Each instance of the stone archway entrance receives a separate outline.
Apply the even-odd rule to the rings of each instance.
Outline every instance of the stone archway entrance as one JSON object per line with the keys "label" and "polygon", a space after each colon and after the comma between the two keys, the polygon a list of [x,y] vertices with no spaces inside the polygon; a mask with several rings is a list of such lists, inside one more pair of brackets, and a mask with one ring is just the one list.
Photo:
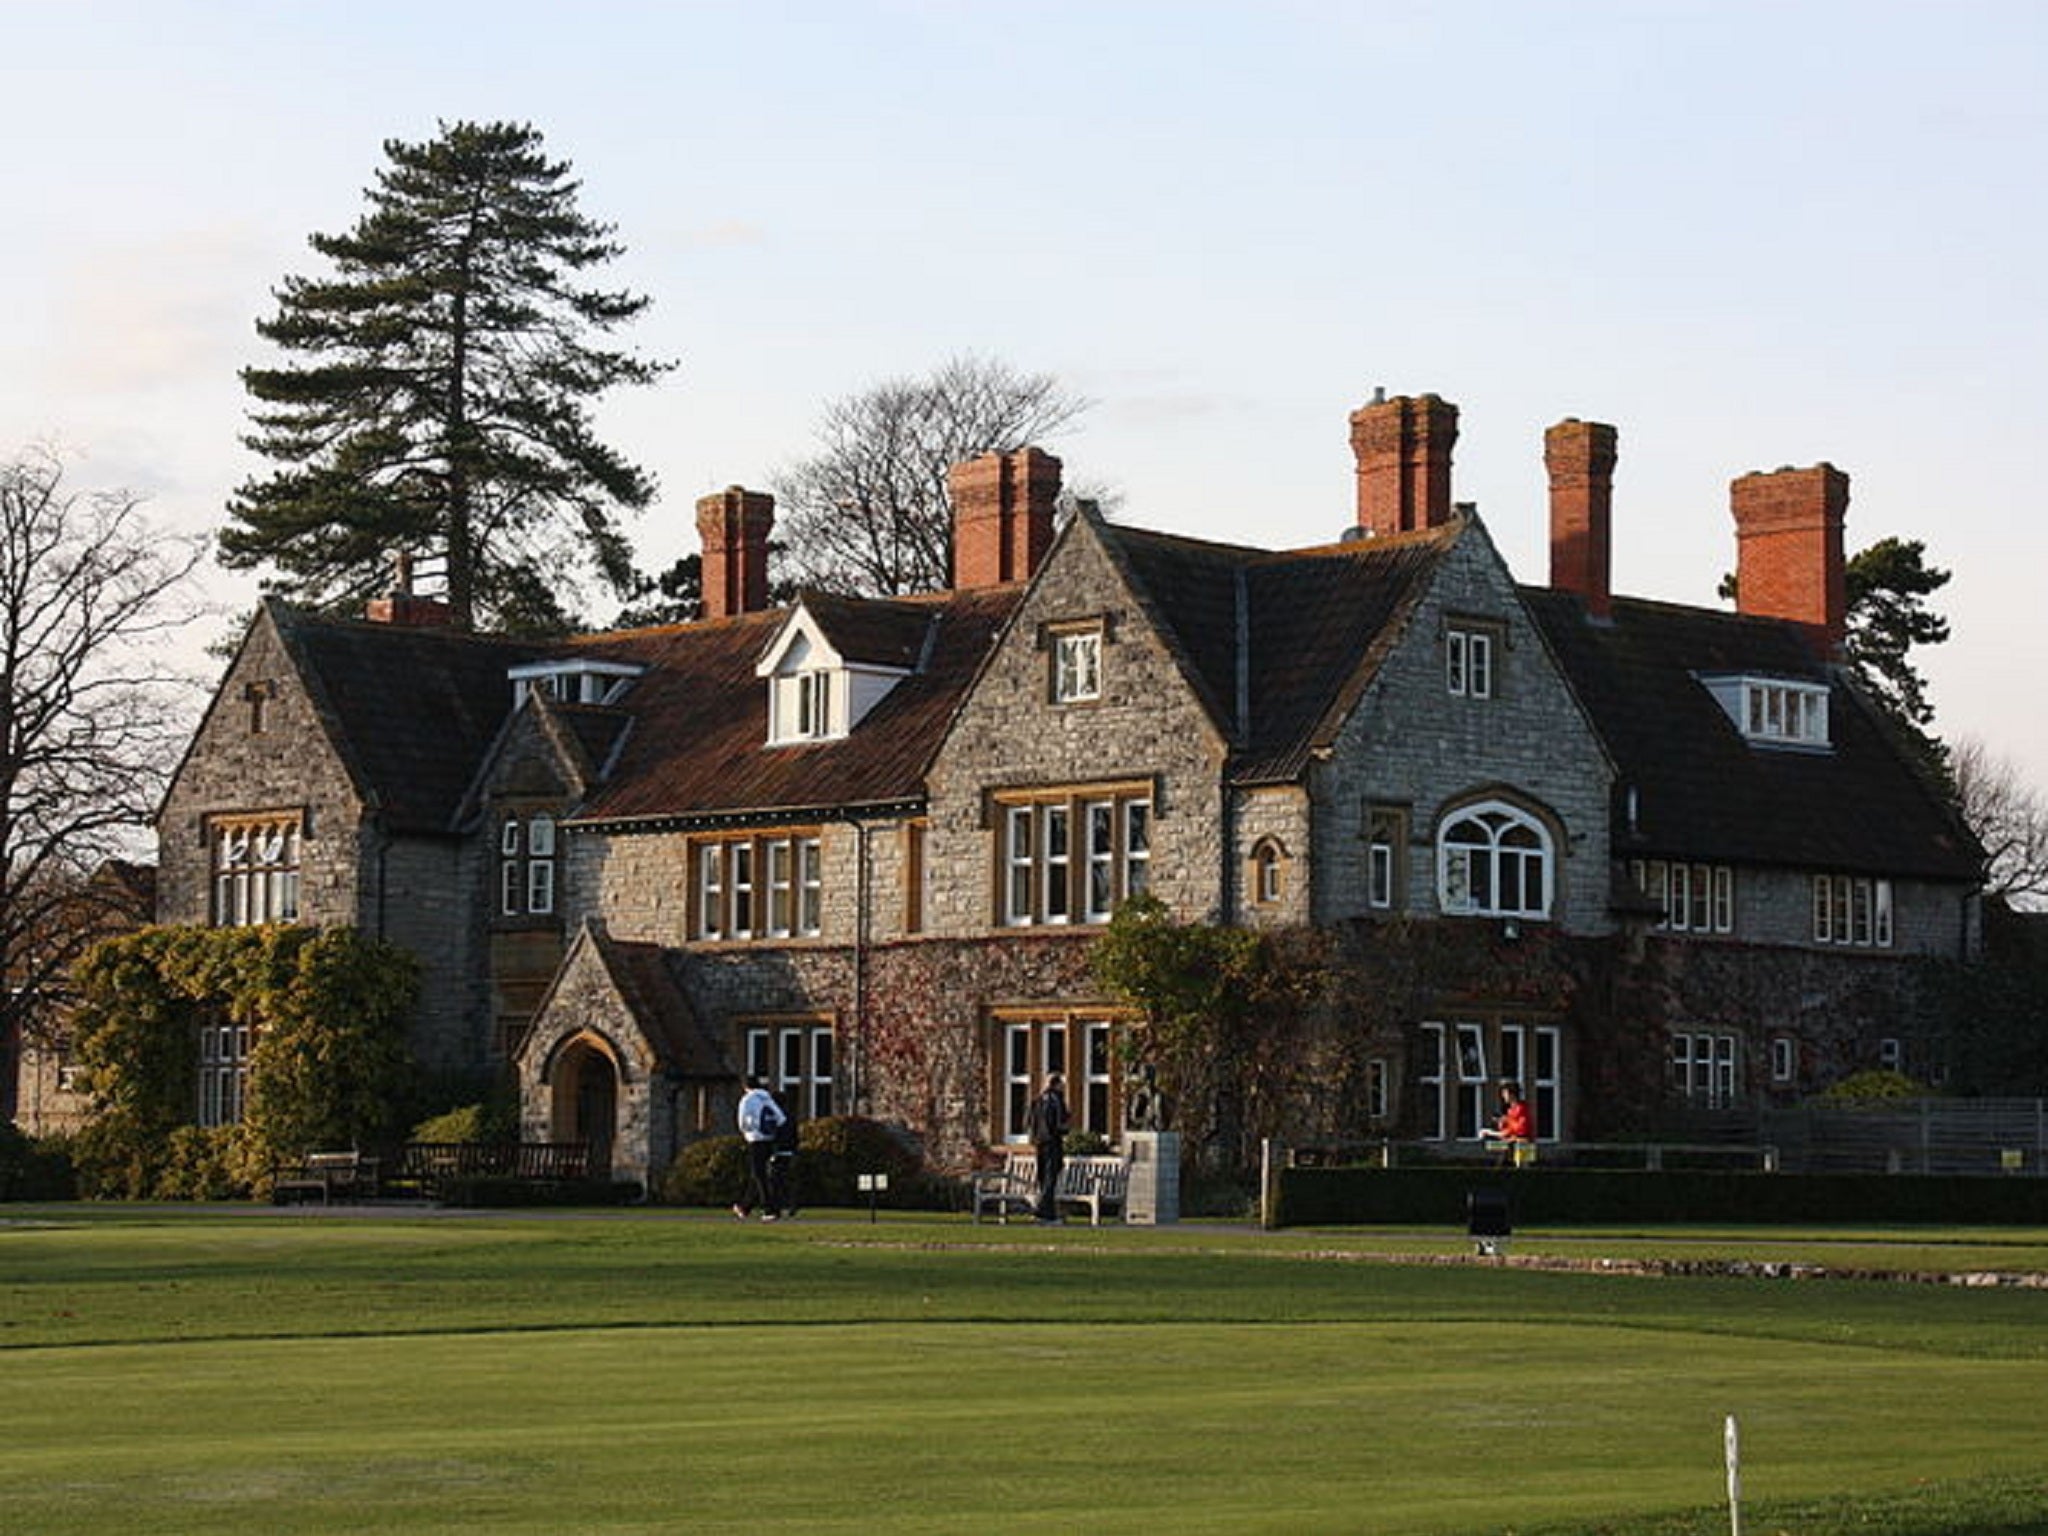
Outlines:
{"label": "stone archway entrance", "polygon": [[589,1146],[591,1176],[599,1178],[609,1177],[618,1120],[619,1072],[613,1053],[600,1041],[583,1035],[566,1044],[557,1058],[553,1073],[552,1131],[556,1140],[583,1141]]}

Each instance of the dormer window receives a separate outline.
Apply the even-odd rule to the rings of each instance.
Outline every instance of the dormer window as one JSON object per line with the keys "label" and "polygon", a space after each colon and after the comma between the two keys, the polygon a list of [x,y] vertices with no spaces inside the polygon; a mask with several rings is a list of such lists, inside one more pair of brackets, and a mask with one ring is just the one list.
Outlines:
{"label": "dormer window", "polygon": [[1738,676],[1702,677],[1702,681],[1746,740],[1762,745],[1826,748],[1830,744],[1829,689],[1825,684],[1797,680]]}
{"label": "dormer window", "polygon": [[513,685],[515,706],[523,705],[536,689],[563,703],[595,705],[615,703],[627,686],[643,669],[634,665],[583,658],[569,658],[527,663],[509,669],[508,675]]}
{"label": "dormer window", "polygon": [[830,672],[821,669],[802,673],[793,679],[797,717],[795,734],[810,739],[821,738],[831,734],[832,719],[831,706],[832,693]]}
{"label": "dormer window", "polygon": [[[778,630],[756,664],[756,675],[768,681],[767,745],[782,746],[832,740],[846,737],[872,708],[912,669],[889,660],[872,662],[837,645],[812,605],[843,620],[850,600],[829,600],[813,597],[798,605]],[[851,638],[864,641],[869,637],[854,629]],[[908,648],[898,644],[891,655],[903,655]]]}

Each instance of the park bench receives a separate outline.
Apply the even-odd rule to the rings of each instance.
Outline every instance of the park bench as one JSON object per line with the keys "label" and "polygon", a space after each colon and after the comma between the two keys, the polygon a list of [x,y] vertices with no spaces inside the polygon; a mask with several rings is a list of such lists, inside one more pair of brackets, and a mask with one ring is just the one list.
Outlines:
{"label": "park bench", "polygon": [[297,1163],[282,1165],[273,1171],[272,1203],[283,1204],[315,1198],[325,1205],[339,1198],[373,1198],[378,1192],[378,1159],[355,1150],[308,1152]]}
{"label": "park bench", "polygon": [[479,1179],[510,1179],[542,1182],[580,1180],[590,1176],[590,1154],[587,1142],[452,1143],[411,1142],[402,1147],[390,1183],[426,1198],[439,1199],[450,1184]]}
{"label": "park bench", "polygon": [[[1010,1150],[1000,1167],[977,1171],[972,1177],[973,1219],[980,1223],[986,1210],[1004,1225],[1012,1212],[1028,1216],[1035,1212],[1038,1192],[1035,1153],[1025,1150]],[[1105,1207],[1123,1208],[1128,1182],[1128,1164],[1121,1156],[1086,1156],[1066,1160],[1055,1194],[1058,1205],[1078,1204],[1088,1209],[1091,1225],[1099,1225]]]}
{"label": "park bench", "polygon": [[1057,1190],[1057,1200],[1062,1205],[1072,1204],[1085,1206],[1089,1212],[1091,1225],[1100,1225],[1104,1207],[1114,1207],[1120,1215],[1124,1208],[1130,1166],[1121,1156],[1092,1156],[1068,1159],[1064,1166]]}

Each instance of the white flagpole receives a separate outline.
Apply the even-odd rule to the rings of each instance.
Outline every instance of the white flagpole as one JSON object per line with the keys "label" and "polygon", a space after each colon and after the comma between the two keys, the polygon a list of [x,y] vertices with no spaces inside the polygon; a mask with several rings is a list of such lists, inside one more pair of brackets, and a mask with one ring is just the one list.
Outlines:
{"label": "white flagpole", "polygon": [[1739,1438],[1736,1417],[1731,1414],[1725,1418],[1725,1453],[1731,1536],[1741,1536],[1741,1495]]}

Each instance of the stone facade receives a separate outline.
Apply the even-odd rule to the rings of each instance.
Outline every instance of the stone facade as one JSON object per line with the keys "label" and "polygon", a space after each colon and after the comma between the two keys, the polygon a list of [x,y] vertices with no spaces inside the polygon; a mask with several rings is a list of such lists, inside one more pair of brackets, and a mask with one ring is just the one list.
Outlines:
{"label": "stone facade", "polygon": [[[1973,952],[1967,868],[1929,856],[1891,879],[1893,944],[1859,950],[1813,943],[1810,872],[1761,851],[1735,868],[1733,931],[1662,935],[1629,877],[1617,807],[1636,783],[1580,673],[1641,609],[1606,592],[1613,429],[1568,422],[1549,441],[1561,583],[1549,593],[1517,586],[1481,521],[1449,502],[1456,409],[1430,397],[1376,402],[1353,418],[1363,538],[1324,550],[1271,553],[1116,528],[1086,510],[1049,538],[1059,462],[1027,451],[964,474],[962,591],[903,603],[821,607],[871,670],[905,690],[851,730],[769,743],[764,650],[783,621],[758,610],[771,507],[738,487],[705,504],[720,566],[712,623],[594,638],[535,663],[532,648],[465,653],[464,698],[483,695],[435,817],[401,822],[337,735],[337,711],[267,609],[223,684],[164,808],[162,916],[208,922],[218,827],[263,812],[302,818],[299,921],[350,923],[413,948],[427,969],[419,1053],[443,1071],[513,1064],[528,1138],[589,1140],[616,1175],[652,1182],[692,1139],[727,1133],[741,1074],[764,1071],[800,1114],[862,1112],[909,1127],[940,1166],[959,1168],[1020,1133],[1020,1094],[1061,1067],[1087,1129],[1116,1136],[1123,1085],[1113,1038],[1131,1023],[1091,979],[1089,944],[1115,901],[1143,888],[1182,920],[1245,923],[1288,945],[1328,939],[1359,983],[1317,1043],[1345,1066],[1299,1110],[1311,1131],[1473,1139],[1478,1086],[1514,1071],[1541,1089],[1550,1137],[1643,1129],[1674,1104],[1674,1051],[1696,1038],[1739,1038],[1742,1096],[1805,1092],[1867,1062],[1875,1039],[1918,1051],[1915,957]],[[767,903],[766,846],[816,840],[816,931],[737,938],[702,921],[704,851],[748,841],[760,856],[748,890]],[[593,657],[648,684],[513,705],[504,673]],[[1482,878],[1528,880],[1510,903],[1474,893],[1455,833],[1488,816],[1523,840]],[[1273,618],[1299,596],[1352,651]],[[1804,635],[1829,621],[1826,610],[1744,621]],[[923,668],[961,633],[972,653]],[[606,809],[615,762],[631,791]]]}

